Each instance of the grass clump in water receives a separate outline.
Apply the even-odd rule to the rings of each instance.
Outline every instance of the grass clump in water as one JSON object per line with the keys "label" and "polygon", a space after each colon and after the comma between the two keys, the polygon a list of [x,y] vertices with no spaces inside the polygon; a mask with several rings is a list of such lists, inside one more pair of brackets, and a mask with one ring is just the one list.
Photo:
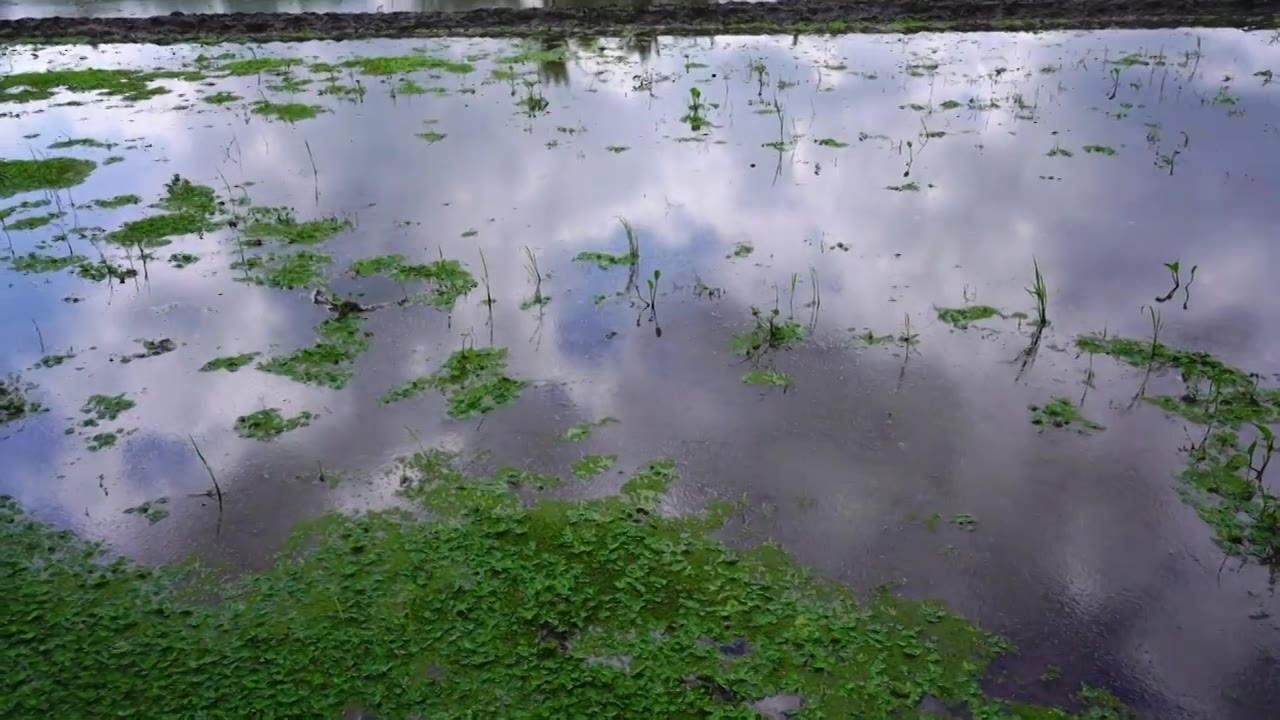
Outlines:
{"label": "grass clump in water", "polygon": [[60,256],[49,255],[33,252],[24,255],[20,255],[8,261],[15,272],[30,273],[40,273],[55,272],[87,262],[87,257],[73,254]]}
{"label": "grass clump in water", "polygon": [[561,435],[562,439],[573,442],[577,442],[585,440],[590,436],[595,428],[600,427],[619,422],[616,418],[610,417],[606,417],[596,422],[586,422],[578,423],[570,427]]}
{"label": "grass clump in water", "polygon": [[344,67],[354,68],[366,75],[388,75],[403,74],[412,72],[437,70],[460,74],[471,73],[475,67],[469,63],[456,61],[416,53],[407,55],[395,56],[357,57],[340,64]]}
{"label": "grass clump in water", "polygon": [[97,166],[93,161],[75,158],[56,157],[51,158],[28,160],[0,160],[0,198],[7,198],[21,193],[39,190],[57,190],[72,187],[84,181]]}
{"label": "grass clump in water", "polygon": [[617,266],[635,266],[640,260],[640,250],[638,237],[630,223],[623,218],[621,221],[628,244],[628,251],[624,254],[615,254],[597,251],[584,251],[579,253],[574,257],[574,261],[589,262],[594,263],[602,269],[608,269]]}
{"label": "grass clump in water", "polygon": [[200,372],[212,372],[222,370],[233,373],[246,366],[259,356],[259,352],[249,352],[236,355],[215,358],[207,362],[200,368]]}
{"label": "grass clump in water", "polygon": [[77,266],[76,273],[79,277],[93,281],[100,282],[108,279],[117,280],[122,283],[127,279],[136,277],[139,273],[134,269],[121,266],[107,260],[100,260],[92,262],[82,262]]}
{"label": "grass clump in water", "polygon": [[1112,156],[1119,154],[1113,147],[1104,145],[1086,145],[1082,148],[1084,152],[1091,154],[1098,154]]}
{"label": "grass clump in water", "polygon": [[572,469],[574,476],[580,479],[589,479],[609,471],[616,463],[618,455],[586,455],[574,463]]}
{"label": "grass clump in water", "polygon": [[135,407],[136,403],[123,393],[113,396],[98,394],[91,395],[81,407],[81,412],[98,421],[113,421],[125,412]]}
{"label": "grass clump in water", "polygon": [[43,356],[33,367],[33,369],[46,369],[60,366],[68,360],[76,358],[76,354],[69,349],[66,353],[54,353]]}
{"label": "grass clump in water", "polygon": [[222,105],[231,103],[242,99],[241,96],[231,92],[223,91],[207,95],[202,98],[203,102],[216,105]]}
{"label": "grass clump in water", "polygon": [[199,262],[200,257],[191,253],[182,252],[171,254],[168,259],[169,263],[175,268],[181,269]]}
{"label": "grass clump in water", "polygon": [[232,61],[224,64],[220,67],[221,71],[233,76],[245,76],[261,74],[276,74],[287,72],[291,67],[302,63],[302,59],[273,57],[259,58],[252,58]]}
{"label": "grass clump in water", "polygon": [[1280,389],[1262,386],[1262,376],[1231,367],[1208,353],[1171,348],[1155,340],[1099,336],[1080,336],[1075,343],[1084,352],[1108,355],[1150,373],[1177,370],[1184,387],[1178,395],[1145,396],[1145,378],[1138,396],[1165,411],[1204,428],[1185,450],[1188,464],[1179,474],[1181,496],[1213,530],[1219,546],[1228,554],[1251,558],[1270,567],[1273,573],[1280,569],[1280,499],[1269,488],[1265,473],[1274,448],[1274,431],[1270,428],[1280,421]]}
{"label": "grass clump in water", "polygon": [[318,341],[313,345],[299,349],[287,355],[274,357],[258,364],[259,370],[284,376],[301,383],[312,384],[338,389],[344,388],[353,376],[352,366],[357,358],[369,348],[369,342],[362,327],[362,317],[356,313],[344,317],[328,319],[317,326]]}
{"label": "grass clump in water", "polygon": [[100,141],[92,138],[68,138],[63,140],[54,142],[48,146],[48,149],[56,150],[77,147],[87,147],[110,150],[116,147],[118,143]]}
{"label": "grass clump in water", "polygon": [[1039,406],[1035,405],[1029,406],[1032,414],[1031,423],[1042,428],[1050,426],[1057,428],[1062,428],[1073,426],[1084,435],[1093,431],[1105,430],[1105,427],[1084,417],[1070,399],[1063,397],[1054,397],[1046,404]]}
{"label": "grass clump in water", "polygon": [[245,271],[246,275],[236,279],[277,289],[296,289],[319,286],[326,278],[325,268],[332,260],[331,255],[305,250],[294,253],[269,253],[265,255],[250,257],[232,264],[232,269]]}
{"label": "grass clump in water", "polygon": [[773,386],[782,387],[785,389],[790,388],[793,383],[792,377],[787,373],[771,368],[749,371],[743,375],[742,380],[745,384],[764,386]]}
{"label": "grass clump in water", "polygon": [[264,441],[269,441],[286,432],[310,425],[315,416],[308,411],[304,411],[295,416],[287,418],[276,408],[268,408],[250,414],[241,416],[236,419],[234,427],[238,435],[243,438]]}
{"label": "grass clump in water", "polygon": [[344,219],[328,218],[299,222],[290,208],[256,208],[251,213],[254,219],[245,230],[245,236],[251,240],[274,239],[281,240],[289,244],[313,245],[323,242],[340,232],[351,227],[351,223]]}
{"label": "grass clump in water", "polygon": [[97,92],[103,95],[116,96],[132,101],[140,100],[169,92],[166,88],[150,84],[157,75],[133,70],[111,69],[91,69],[55,70],[8,74],[0,77],[0,103],[15,102],[28,102],[52,98],[56,90],[63,89],[73,92]]}
{"label": "grass clump in water", "polygon": [[36,229],[43,227],[65,216],[65,212],[57,212],[41,215],[29,216],[7,224],[7,229],[17,231],[22,231]]}
{"label": "grass clump in water", "polygon": [[730,346],[733,353],[753,358],[758,357],[769,351],[789,349],[803,339],[803,326],[793,319],[781,320],[779,310],[775,309],[766,314],[756,307],[751,307],[751,313],[754,325],[750,331],[732,336]]}
{"label": "grass clump in water", "polygon": [[291,123],[314,118],[327,111],[324,107],[320,106],[298,103],[276,103],[264,100],[252,103],[252,112],[262,116]]}
{"label": "grass clump in water", "polygon": [[430,385],[447,396],[447,413],[451,418],[462,419],[491,412],[501,406],[515,401],[527,385],[525,381],[513,379],[506,375],[507,348],[465,348],[452,354],[435,374],[429,376]]}
{"label": "grass clump in water", "polygon": [[16,376],[0,377],[0,425],[4,425],[41,412],[43,408],[41,404],[28,398],[27,394],[34,386],[22,383]]}
{"label": "grass clump in water", "polygon": [[749,256],[753,253],[755,248],[751,242],[737,242],[734,246],[729,256],[726,257],[739,258],[744,258]]}
{"label": "grass clump in water", "polygon": [[419,377],[406,382],[387,391],[378,399],[381,404],[390,404],[415,397],[434,387],[432,377]]}
{"label": "grass clump in water", "polygon": [[426,281],[432,285],[432,290],[424,296],[430,304],[443,309],[451,309],[456,303],[457,299],[478,287],[478,283],[468,270],[458,261],[444,258],[425,264],[409,264],[401,255],[384,255],[358,259],[351,264],[351,272],[358,277],[367,277],[384,275],[398,282]]}
{"label": "grass clump in water", "polygon": [[216,228],[205,216],[182,213],[167,213],[126,222],[118,229],[107,234],[107,239],[116,244],[133,247],[140,246],[147,248],[161,247],[170,243],[170,237],[207,232]]}
{"label": "grass clump in water", "polygon": [[168,517],[169,513],[166,507],[169,501],[167,497],[161,497],[155,499],[146,501],[137,506],[131,507],[123,511],[123,514],[138,515],[146,519],[149,524],[153,525]]}
{"label": "grass clump in water", "polygon": [[848,147],[848,143],[832,138],[822,138],[815,141],[817,145],[832,148],[839,149]]}
{"label": "grass clump in water", "polygon": [[1003,317],[1002,313],[996,308],[984,305],[972,305],[959,308],[937,308],[939,319],[959,329],[967,329],[971,323],[995,317]]}
{"label": "grass clump in water", "polygon": [[97,199],[91,202],[93,206],[100,209],[113,209],[140,203],[143,199],[135,194],[124,194],[102,199]]}
{"label": "grass clump in water", "polygon": [[351,264],[350,269],[351,273],[358,277],[369,277],[381,275],[386,275],[405,264],[403,256],[395,254],[357,259]]}
{"label": "grass clump in water", "polygon": [[[1007,644],[933,603],[902,599],[883,591],[861,602],[845,589],[815,578],[772,545],[737,551],[707,536],[729,516],[668,518],[659,512],[659,501],[676,475],[671,461],[657,461],[631,477],[619,495],[588,500],[541,499],[527,507],[516,492],[520,471],[471,480],[443,453],[432,449],[405,459],[400,472],[406,498],[441,519],[427,522],[408,509],[328,516],[299,528],[288,550],[268,569],[243,582],[222,585],[193,565],[165,568],[139,567],[26,516],[12,498],[0,498],[0,569],[10,580],[4,613],[23,622],[0,649],[0,659],[11,671],[5,698],[15,716],[75,717],[90,697],[99,715],[181,716],[214,705],[231,717],[279,714],[336,718],[355,703],[380,717],[509,716],[513,707],[535,708],[550,717],[595,717],[609,709],[634,717],[755,716],[752,706],[783,700],[821,717],[914,717],[927,697],[977,717],[1010,716],[1016,709],[984,693],[983,676]],[[1123,717],[1103,712],[1114,702],[1091,691],[1086,700],[1093,718]],[[1071,717],[1059,710],[1016,707],[1022,717]]]}
{"label": "grass clump in water", "polygon": [[16,212],[29,209],[35,209],[49,206],[52,203],[47,199],[34,200],[24,201],[4,208],[0,208],[0,221],[6,220]]}

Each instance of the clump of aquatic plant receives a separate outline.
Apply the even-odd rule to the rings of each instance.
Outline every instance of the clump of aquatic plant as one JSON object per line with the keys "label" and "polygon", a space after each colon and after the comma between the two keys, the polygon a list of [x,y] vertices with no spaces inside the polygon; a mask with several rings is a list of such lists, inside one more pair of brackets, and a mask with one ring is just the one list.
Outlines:
{"label": "clump of aquatic plant", "polygon": [[1047,427],[1063,428],[1072,427],[1083,434],[1105,429],[1105,427],[1083,416],[1078,408],[1070,399],[1063,397],[1055,397],[1043,405],[1029,405],[1032,414],[1031,423],[1042,428]]}
{"label": "clump of aquatic plant", "polygon": [[317,117],[328,110],[321,106],[299,103],[277,103],[263,100],[252,103],[252,113],[272,119],[293,123]]}
{"label": "clump of aquatic plant", "polygon": [[81,412],[98,421],[113,421],[125,412],[135,407],[136,403],[122,392],[118,395],[107,395],[97,394],[91,395],[81,407]]}
{"label": "clump of aquatic plant", "polygon": [[303,250],[293,253],[269,253],[265,255],[253,256],[232,263],[232,269],[243,271],[244,275],[235,279],[279,289],[295,289],[319,286],[326,278],[325,268],[332,260],[331,255],[307,250]]}
{"label": "clump of aquatic plant", "polygon": [[543,293],[541,288],[543,276],[538,266],[535,253],[526,245],[524,249],[527,260],[525,267],[527,273],[534,286],[534,291],[532,296],[521,303],[521,308],[526,310],[535,307],[544,307],[551,300],[550,296]]}
{"label": "clump of aquatic plant", "polygon": [[730,253],[730,254],[725,257],[732,258],[744,258],[749,256],[753,253],[755,249],[753,244],[749,242],[744,241],[742,242],[735,243]]}
{"label": "clump of aquatic plant", "polygon": [[584,251],[579,253],[574,257],[574,261],[592,262],[602,269],[607,269],[617,266],[633,266],[639,263],[640,255],[640,249],[638,236],[630,223],[625,219],[620,219],[628,244],[628,251],[624,254],[616,254],[598,251]]}
{"label": "clump of aquatic plant", "polygon": [[389,404],[413,398],[434,387],[432,379],[430,376],[415,378],[388,390],[378,399],[381,404]]}
{"label": "clump of aquatic plant", "polygon": [[217,105],[223,105],[238,101],[243,98],[233,92],[221,91],[204,96],[202,100],[207,103]]}
{"label": "clump of aquatic plant", "polygon": [[766,368],[749,371],[743,375],[742,380],[744,383],[753,385],[782,387],[784,391],[792,387],[793,381],[790,375],[784,372],[771,368]]}
{"label": "clump of aquatic plant", "polygon": [[688,124],[692,132],[699,132],[710,124],[705,115],[707,105],[702,99],[702,95],[700,89],[696,87],[692,87],[689,91],[689,96],[690,100],[687,109],[687,113],[681,118],[681,122]]}
{"label": "clump of aquatic plant", "polygon": [[350,266],[350,272],[357,277],[369,277],[381,275],[386,275],[405,264],[403,256],[395,254],[356,259]]}
{"label": "clump of aquatic plant", "polygon": [[39,190],[57,190],[69,188],[79,184],[87,178],[97,166],[93,161],[78,158],[54,157],[53,158],[22,160],[8,160],[0,159],[0,199],[7,198],[21,193]]}
{"label": "clump of aquatic plant", "polygon": [[323,242],[340,232],[351,227],[349,220],[333,217],[299,222],[291,208],[253,208],[249,214],[250,220],[244,230],[245,237],[251,240],[276,239],[289,244],[314,245]]}
{"label": "clump of aquatic plant", "polygon": [[840,149],[848,147],[848,143],[832,138],[822,138],[815,141],[817,145],[825,147]]}
{"label": "clump of aquatic plant", "polygon": [[169,92],[166,88],[150,84],[159,74],[133,70],[85,68],[53,70],[7,74],[0,77],[0,102],[28,102],[52,98],[56,90],[63,89],[72,92],[94,92],[102,95],[117,96],[129,101],[134,101]]}
{"label": "clump of aquatic plant", "polygon": [[1045,328],[1049,323],[1047,312],[1047,287],[1037,261],[1033,258],[1033,282],[1031,288],[1026,288],[1026,292],[1032,297],[1035,303],[1036,319],[1037,328]]}
{"label": "clump of aquatic plant", "polygon": [[525,111],[531,118],[546,111],[549,106],[549,102],[541,92],[541,83],[529,80],[524,80],[523,83],[525,88],[526,94],[517,104],[525,109]]}
{"label": "clump of aquatic plant", "polygon": [[166,507],[169,501],[169,497],[162,497],[146,501],[136,506],[128,508],[123,511],[123,514],[138,515],[146,519],[148,523],[153,525],[168,517],[169,513]]}
{"label": "clump of aquatic plant", "polygon": [[100,141],[92,138],[69,138],[49,144],[48,148],[55,150],[76,147],[85,147],[110,150],[118,145],[116,143]]}
{"label": "clump of aquatic plant", "polygon": [[432,130],[419,133],[415,136],[429,143],[435,143],[445,139],[448,135]]}
{"label": "clump of aquatic plant", "polygon": [[574,463],[572,469],[574,476],[580,479],[589,479],[608,471],[617,462],[617,455],[586,455]]}
{"label": "clump of aquatic plant", "polygon": [[86,447],[91,452],[97,452],[115,446],[120,437],[119,432],[104,432],[96,433],[90,437]]}
{"label": "clump of aquatic plant", "polygon": [[871,346],[883,344],[893,341],[895,337],[891,334],[879,335],[869,328],[863,332],[855,334],[853,338],[865,344]]}
{"label": "clump of aquatic plant", "polygon": [[257,364],[259,370],[284,376],[299,382],[339,389],[344,388],[353,376],[352,366],[357,358],[369,348],[369,342],[362,326],[362,317],[358,314],[350,314],[342,317],[329,319],[319,324],[316,329],[318,339],[316,343],[283,356],[274,357]]}
{"label": "clump of aquatic plant", "polygon": [[121,364],[127,364],[135,360],[144,359],[154,357],[172,352],[177,349],[177,344],[171,338],[162,338],[160,339],[141,339],[136,342],[142,345],[142,350],[135,353],[120,356],[117,361]]}
{"label": "clump of aquatic plant", "polygon": [[74,351],[69,350],[64,353],[54,353],[46,354],[37,361],[32,369],[46,369],[60,366],[68,360],[73,359],[77,356]]}
{"label": "clump of aquatic plant", "polygon": [[175,268],[181,269],[196,263],[200,260],[199,256],[185,252],[169,254],[168,262]]}
{"label": "clump of aquatic plant", "polygon": [[570,427],[561,435],[562,439],[573,442],[577,442],[585,440],[590,437],[595,428],[607,426],[606,425],[619,422],[616,418],[610,417],[605,417],[600,420],[595,422],[584,422],[578,423]]}
{"label": "clump of aquatic plant", "polygon": [[938,318],[942,321],[959,329],[966,329],[973,323],[995,317],[1003,317],[1002,313],[996,308],[985,305],[970,305],[958,308],[937,308]]}
{"label": "clump of aquatic plant", "polygon": [[447,396],[447,413],[451,418],[462,419],[490,412],[501,406],[515,401],[527,385],[525,381],[514,379],[506,375],[507,353],[506,348],[481,348],[467,347],[451,354],[438,371],[429,377],[430,385]]}
{"label": "clump of aquatic plant", "polygon": [[35,387],[23,383],[17,376],[0,377],[0,425],[4,425],[40,412],[44,409],[41,404],[28,398],[27,393]]}
{"label": "clump of aquatic plant", "polygon": [[479,286],[474,277],[459,261],[442,258],[429,263],[419,264],[409,263],[402,255],[394,254],[357,259],[350,267],[352,274],[358,277],[386,276],[398,282],[427,281],[433,286],[426,298],[431,304],[442,309],[451,309],[458,299]]}
{"label": "clump of aquatic plant", "polygon": [[232,76],[248,76],[262,74],[285,74],[294,66],[304,63],[300,58],[284,57],[255,57],[230,61],[220,66],[220,70]]}
{"label": "clump of aquatic plant", "polygon": [[732,351],[737,354],[755,358],[769,351],[789,349],[803,339],[803,326],[793,319],[781,319],[779,310],[775,308],[766,314],[757,307],[752,306],[751,311],[753,326],[749,331],[732,336],[730,346]]}
{"label": "clump of aquatic plant", "polygon": [[217,228],[206,216],[188,213],[168,213],[126,222],[118,229],[108,233],[106,237],[110,242],[124,246],[150,248],[160,247],[170,243],[169,237],[207,232]]}
{"label": "clump of aquatic plant", "polygon": [[914,181],[910,181],[900,185],[892,186],[886,186],[886,189],[897,192],[918,192],[920,188],[919,184]]}
{"label": "clump of aquatic plant", "polygon": [[234,428],[240,437],[262,441],[269,441],[288,431],[309,426],[315,417],[313,413],[304,411],[292,417],[285,417],[278,408],[268,408],[246,415],[239,416],[236,420]]}
{"label": "clump of aquatic plant", "polygon": [[76,269],[76,274],[80,277],[97,282],[112,279],[122,283],[127,279],[136,277],[138,273],[135,269],[124,267],[104,259],[91,262],[81,262]]}
{"label": "clump of aquatic plant", "polygon": [[45,226],[65,216],[65,211],[25,217],[7,224],[7,229],[14,231],[21,231],[37,229]]}
{"label": "clump of aquatic plant", "polygon": [[410,55],[391,56],[357,57],[340,64],[345,67],[349,67],[368,75],[396,75],[421,71],[442,71],[460,74],[471,73],[475,67],[470,63],[446,59],[420,53],[408,54]]}
{"label": "clump of aquatic plant", "polygon": [[[76,717],[89,697],[100,715],[181,716],[213,702],[230,717],[283,714],[328,718],[363,709],[382,717],[509,716],[513,707],[537,707],[557,717],[593,716],[614,705],[642,717],[745,715],[784,703],[824,717],[912,717],[928,697],[982,717],[1018,714],[1068,718],[1063,711],[1008,703],[988,695],[984,684],[991,662],[1009,649],[1006,643],[933,602],[904,599],[881,590],[863,600],[841,587],[817,580],[772,544],[740,551],[708,537],[732,515],[720,505],[705,517],[670,517],[658,510],[677,473],[671,461],[657,461],[632,475],[617,495],[590,500],[521,499],[525,475],[517,468],[493,478],[469,478],[441,451],[425,450],[403,461],[399,478],[412,509],[428,509],[438,521],[401,509],[321,518],[298,529],[286,554],[246,582],[227,585],[192,564],[169,568],[140,567],[29,517],[12,498],[0,498],[0,570],[8,580],[5,611],[31,629],[11,634],[0,649],[0,659],[13,675],[5,700],[15,716]],[[1107,695],[1090,690],[1079,701],[1091,717],[1122,717],[1123,708]],[[574,688],[549,695],[547,687]]]}
{"label": "clump of aquatic plant", "polygon": [[1083,151],[1090,154],[1098,154],[1110,156],[1118,155],[1118,152],[1113,147],[1102,145],[1091,144],[1083,146]]}
{"label": "clump of aquatic plant", "polygon": [[93,207],[103,209],[113,209],[140,203],[143,199],[139,196],[134,194],[124,194],[102,199],[97,199],[92,202]]}
{"label": "clump of aquatic plant", "polygon": [[1069,150],[1060,146],[1060,145],[1056,143],[1046,155],[1050,157],[1066,157],[1068,158],[1073,157],[1073,153]]}
{"label": "clump of aquatic plant", "polygon": [[17,272],[28,273],[39,273],[56,272],[87,262],[87,257],[73,254],[67,255],[49,255],[32,251],[24,255],[20,255],[8,260],[12,269]]}
{"label": "clump of aquatic plant", "polygon": [[200,368],[200,372],[212,372],[222,370],[233,373],[253,362],[261,353],[255,352],[247,352],[240,354],[215,358],[207,362]]}

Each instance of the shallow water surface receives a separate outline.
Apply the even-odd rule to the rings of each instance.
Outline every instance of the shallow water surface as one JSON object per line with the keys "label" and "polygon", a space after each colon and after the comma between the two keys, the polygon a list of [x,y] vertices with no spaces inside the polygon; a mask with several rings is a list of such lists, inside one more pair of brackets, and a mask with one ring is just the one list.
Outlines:
{"label": "shallow water surface", "polygon": [[[1270,382],[1280,351],[1280,310],[1264,299],[1280,264],[1274,240],[1280,152],[1280,49],[1267,34],[1199,31],[594,41],[532,48],[504,41],[387,41],[200,48],[54,48],[9,58],[13,73],[75,67],[195,69],[194,75],[152,81],[170,92],[139,100],[71,93],[0,107],[3,158],[82,157],[98,164],[82,185],[0,199],[0,207],[49,200],[5,219],[10,254],[111,260],[127,278],[94,282],[70,270],[25,274],[0,265],[0,373],[18,374],[47,412],[0,428],[0,487],[32,512],[151,563],[196,556],[247,568],[266,565],[295,522],[330,511],[396,503],[391,459],[425,445],[459,452],[482,468],[509,462],[568,477],[585,454],[618,454],[617,467],[571,491],[603,495],[641,462],[667,455],[682,468],[668,511],[695,512],[713,498],[741,503],[731,542],[775,540],[819,571],[864,592],[887,582],[909,596],[933,596],[1020,646],[1002,681],[1017,696],[1053,701],[1084,681],[1106,686],[1151,717],[1260,717],[1280,699],[1280,610],[1261,567],[1224,560],[1207,525],[1180,499],[1175,478],[1194,427],[1134,398],[1136,391],[1178,393],[1177,374],[1142,372],[1075,348],[1078,334],[1149,337],[1155,307],[1165,345],[1207,351]],[[529,383],[515,401],[476,418],[455,421],[435,389],[389,405],[378,399],[470,346],[507,348],[508,374]],[[313,343],[334,295],[378,308],[350,316],[369,337],[343,389],[298,382],[255,365]],[[149,249],[111,241],[110,232],[153,211],[175,175],[216,192],[215,226]],[[423,284],[353,272],[353,261],[394,253],[415,264],[455,259],[480,283],[450,309],[419,298]],[[302,250],[329,254],[320,279],[284,289],[246,283],[245,258]],[[317,245],[250,240],[252,208],[286,208],[261,217],[333,220],[339,231]],[[466,64],[381,75],[314,63],[420,52]],[[733,337],[756,328],[753,312],[802,336],[789,348],[735,354]],[[236,419],[269,408],[312,420],[267,442],[239,436]],[[1065,396],[1104,430],[1036,426],[1029,408]],[[137,405],[95,428],[82,425],[89,396],[124,394]],[[228,76],[223,55],[305,59],[288,69]],[[986,304],[1004,313],[959,329],[939,320],[939,308]],[[586,251],[626,254],[628,226],[638,242],[637,262],[604,268],[573,258]],[[291,123],[253,112],[264,101],[318,106],[318,115]],[[1033,332],[1033,266],[1044,274],[1049,326]],[[214,357],[261,353],[239,371],[199,372]],[[577,443],[562,437],[572,425],[614,418]],[[162,498],[167,515],[153,524],[135,507]],[[13,229],[22,218],[63,212],[42,228]],[[221,514],[207,495],[210,470],[226,496]],[[174,350],[122,362],[165,338]],[[92,202],[127,194],[140,202],[104,208]],[[94,451],[92,436],[111,429],[116,444]],[[1165,264],[1179,262],[1178,292],[1158,303],[1174,283]],[[75,353],[56,367],[34,367],[46,355]],[[1041,682],[1045,666],[1062,668],[1060,683]],[[110,144],[49,148],[71,138]],[[781,384],[744,384],[752,371]]]}

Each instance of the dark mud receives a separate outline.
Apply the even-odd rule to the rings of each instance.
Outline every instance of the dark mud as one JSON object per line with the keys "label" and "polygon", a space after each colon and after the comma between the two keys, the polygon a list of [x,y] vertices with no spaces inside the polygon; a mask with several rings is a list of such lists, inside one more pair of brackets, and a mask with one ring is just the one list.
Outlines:
{"label": "dark mud", "polygon": [[977,0],[888,0],[873,2],[803,0],[795,2],[680,5],[554,9],[483,9],[465,12],[333,13],[262,13],[186,14],[138,18],[29,18],[0,21],[0,42],[138,42],[163,43],[238,40],[267,41],[377,37],[483,36],[528,36],[577,33],[608,34],[639,31],[672,34],[803,32],[843,32],[1134,27],[1275,27],[1280,16],[1280,3],[1243,0],[1100,0],[1093,2],[1059,2],[1055,0],[1012,0],[1004,2]]}

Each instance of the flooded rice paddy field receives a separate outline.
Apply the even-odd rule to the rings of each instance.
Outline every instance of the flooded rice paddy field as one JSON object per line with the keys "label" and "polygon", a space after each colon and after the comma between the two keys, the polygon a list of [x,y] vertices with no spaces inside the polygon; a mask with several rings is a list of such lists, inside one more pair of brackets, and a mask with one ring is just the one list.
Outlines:
{"label": "flooded rice paddy field", "polygon": [[[1280,609],[1268,580],[1280,540],[1268,441],[1280,404],[1274,389],[1280,321],[1267,292],[1280,265],[1273,242],[1280,145],[1280,49],[1271,34],[1224,31],[680,39],[580,39],[531,45],[497,40],[386,41],[198,47],[66,47],[8,53],[0,89],[4,264],[0,265],[5,413],[0,431],[0,488],[36,519],[67,528],[149,566],[195,557],[233,574],[270,567],[296,524],[331,512],[405,507],[406,463],[429,475],[443,463],[503,479],[527,500],[540,485],[553,497],[633,497],[635,472],[662,457],[656,514],[687,518],[720,507],[730,546],[776,542],[802,564],[864,596],[885,585],[906,598],[929,598],[1018,646],[986,676],[996,695],[1058,705],[1083,684],[1108,689],[1144,717],[1261,717],[1280,697]],[[934,690],[900,693],[928,714]]]}

